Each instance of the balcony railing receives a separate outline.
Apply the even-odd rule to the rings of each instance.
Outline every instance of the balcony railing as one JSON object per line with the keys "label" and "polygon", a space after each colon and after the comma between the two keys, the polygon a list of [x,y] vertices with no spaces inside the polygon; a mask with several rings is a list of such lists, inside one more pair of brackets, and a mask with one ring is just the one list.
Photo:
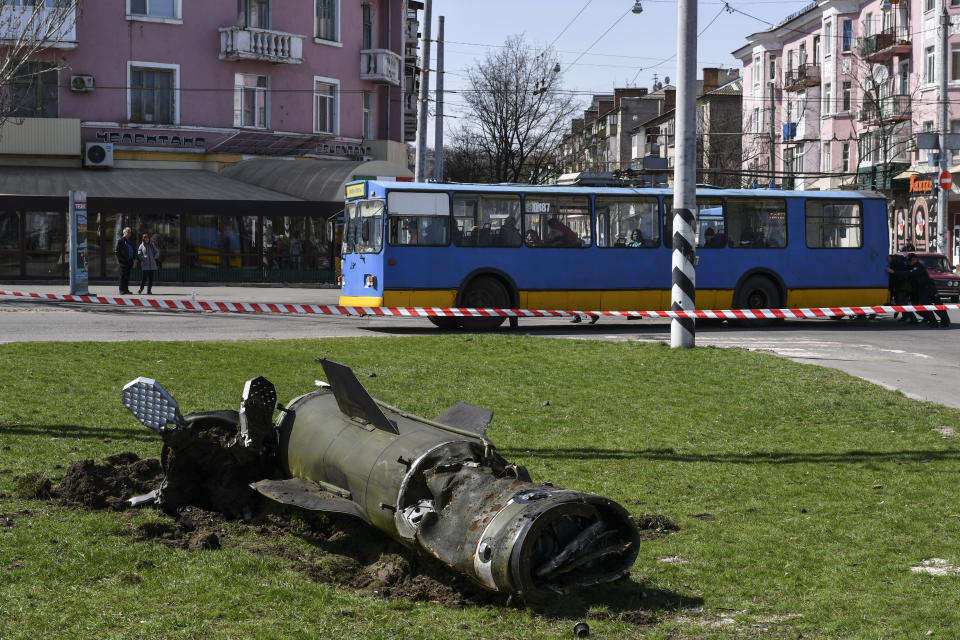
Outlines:
{"label": "balcony railing", "polygon": [[795,91],[820,84],[820,66],[812,64],[803,64],[795,69],[787,69],[784,73],[784,89],[788,91]]}
{"label": "balcony railing", "polygon": [[7,42],[23,38],[30,40],[42,39],[53,48],[74,48],[78,45],[76,31],[76,8],[72,6],[60,7],[10,6],[14,3],[4,3],[0,12],[0,46]]}
{"label": "balcony railing", "polygon": [[303,62],[302,49],[303,36],[277,31],[255,28],[233,26],[219,28],[221,44],[219,58],[223,60],[253,60],[284,64],[299,64]]}
{"label": "balcony railing", "polygon": [[369,81],[396,86],[400,86],[400,72],[402,61],[400,56],[391,50],[383,49],[369,49],[360,51],[360,80]]}
{"label": "balcony railing", "polygon": [[860,111],[859,120],[867,123],[876,122],[889,123],[909,119],[911,115],[911,96],[900,94],[881,97],[878,101],[866,100]]}
{"label": "balcony railing", "polygon": [[899,27],[895,29],[887,29],[876,34],[863,38],[861,42],[861,55],[868,61],[877,61],[886,60],[896,55],[904,55],[910,53],[912,46],[909,36],[909,31],[907,27]]}

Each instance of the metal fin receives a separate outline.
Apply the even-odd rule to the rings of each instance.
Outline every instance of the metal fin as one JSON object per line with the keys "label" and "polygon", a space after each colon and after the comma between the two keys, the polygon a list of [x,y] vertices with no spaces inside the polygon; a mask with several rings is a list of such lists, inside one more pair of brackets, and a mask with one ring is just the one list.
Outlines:
{"label": "metal fin", "polygon": [[444,424],[473,432],[481,436],[485,436],[493,417],[493,412],[464,402],[458,401],[435,419],[435,421]]}
{"label": "metal fin", "polygon": [[168,429],[167,425],[172,425],[173,429],[183,429],[186,425],[183,417],[180,413],[178,404],[168,392],[154,379],[139,377],[124,386],[122,390],[122,403],[144,426],[161,434],[165,433]]}
{"label": "metal fin", "polygon": [[263,495],[279,503],[292,506],[311,511],[342,513],[356,517],[370,524],[370,519],[360,506],[353,502],[337,496],[325,490],[319,485],[309,480],[298,478],[283,480],[262,480],[248,485]]}
{"label": "metal fin", "polygon": [[351,369],[345,365],[321,358],[321,364],[329,382],[341,412],[350,417],[360,419],[379,429],[394,434],[399,434],[397,427],[387,418],[373,399],[359,381]]}
{"label": "metal fin", "polygon": [[270,438],[273,432],[272,418],[276,407],[277,396],[274,385],[264,377],[258,376],[248,380],[244,386],[239,417],[241,435],[244,446],[259,451]]}

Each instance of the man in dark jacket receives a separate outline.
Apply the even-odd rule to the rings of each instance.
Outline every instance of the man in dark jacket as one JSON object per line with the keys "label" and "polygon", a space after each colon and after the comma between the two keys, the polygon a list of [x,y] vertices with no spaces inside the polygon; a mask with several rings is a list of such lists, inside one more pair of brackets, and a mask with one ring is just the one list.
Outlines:
{"label": "man in dark jacket", "polygon": [[136,249],[133,244],[131,239],[132,235],[132,229],[128,227],[123,229],[122,236],[118,241],[115,250],[116,257],[120,266],[120,280],[119,289],[121,294],[126,295],[132,294],[129,290],[129,281],[130,273],[134,264],[134,260],[136,253]]}
{"label": "man in dark jacket", "polygon": [[[905,257],[895,254],[888,256],[887,271],[889,275],[889,286],[892,303],[898,306],[911,304],[911,284],[908,275],[909,268]],[[920,322],[913,312],[903,312],[898,322],[908,322],[915,325]]]}
{"label": "man in dark jacket", "polygon": [[[908,272],[908,278],[917,296],[917,304],[941,304],[940,298],[934,282],[928,273],[925,267],[916,254],[911,253],[907,256]],[[951,323],[948,312],[944,310],[935,311],[940,320],[939,325],[932,311],[920,312],[928,326],[934,328],[940,326],[948,328]]]}

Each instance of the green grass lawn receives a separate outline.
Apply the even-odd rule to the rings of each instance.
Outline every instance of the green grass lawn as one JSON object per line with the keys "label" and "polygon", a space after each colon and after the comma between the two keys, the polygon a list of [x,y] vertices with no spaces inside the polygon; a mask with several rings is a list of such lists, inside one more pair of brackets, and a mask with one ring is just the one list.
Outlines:
{"label": "green grass lawn", "polygon": [[[130,451],[157,458],[161,443],[120,405],[120,387],[138,375],[156,378],[177,398],[184,412],[237,407],[244,380],[261,374],[275,383],[282,403],[311,389],[322,373],[317,357],[348,363],[374,396],[429,418],[460,399],[496,411],[489,435],[507,459],[527,466],[534,479],[611,497],[636,514],[661,514],[680,527],[678,531],[644,541],[625,592],[656,619],[656,624],[636,626],[605,613],[602,598],[592,601],[591,637],[705,638],[710,637],[907,638],[960,636],[960,576],[933,576],[910,571],[927,559],[941,558],[960,567],[960,434],[960,411],[911,400],[842,373],[739,350],[670,350],[666,345],[462,335],[422,338],[186,343],[0,344],[0,638],[568,638],[578,617],[514,606],[449,608],[439,604],[389,599],[316,581],[289,557],[260,552],[237,532],[217,551],[186,551],[135,538],[140,523],[167,518],[155,512],[91,512],[19,496],[14,477],[41,470],[56,484],[72,461]],[[310,562],[322,561],[323,550],[289,533],[282,544]]]}

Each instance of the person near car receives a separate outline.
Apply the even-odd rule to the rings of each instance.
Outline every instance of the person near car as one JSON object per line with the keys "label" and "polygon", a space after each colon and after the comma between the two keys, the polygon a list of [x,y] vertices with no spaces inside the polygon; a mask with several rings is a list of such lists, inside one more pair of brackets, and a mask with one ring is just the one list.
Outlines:
{"label": "person near car", "polygon": [[138,257],[141,264],[142,276],[139,291],[138,293],[142,294],[146,286],[148,295],[152,295],[152,288],[154,281],[154,275],[157,270],[160,257],[159,250],[156,245],[151,243],[150,236],[144,232],[142,238],[142,242],[138,249]]}
{"label": "person near car", "polygon": [[[907,255],[908,277],[911,283],[911,287],[916,296],[916,304],[940,304],[940,298],[935,285],[926,268],[914,252]],[[937,310],[935,315],[939,317],[939,322],[932,311],[922,311],[921,315],[928,326],[933,328],[938,327],[948,328],[951,323],[948,312],[944,310]]]}
{"label": "person near car", "polygon": [[[888,256],[888,266],[886,270],[889,275],[889,287],[892,303],[897,306],[910,304],[911,300],[910,281],[908,274],[909,269],[905,256],[894,254]],[[897,322],[908,322],[912,324],[918,324],[919,320],[913,312],[902,312]]]}
{"label": "person near car", "polygon": [[131,294],[129,287],[129,279],[136,255],[136,249],[131,239],[132,235],[132,230],[129,226],[123,229],[121,238],[118,241],[115,248],[115,253],[120,269],[119,293],[123,295]]}

